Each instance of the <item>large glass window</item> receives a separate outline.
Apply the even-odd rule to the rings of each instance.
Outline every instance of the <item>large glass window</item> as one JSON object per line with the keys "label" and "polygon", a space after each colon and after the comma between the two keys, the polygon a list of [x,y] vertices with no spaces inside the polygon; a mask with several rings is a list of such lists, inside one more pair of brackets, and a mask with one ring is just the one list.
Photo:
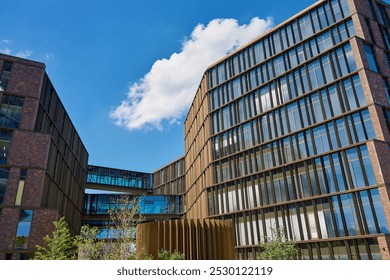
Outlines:
{"label": "large glass window", "polygon": [[315,89],[322,86],[325,82],[324,81],[323,74],[321,68],[320,62],[317,60],[312,63],[308,65],[310,79],[312,87],[312,89]]}
{"label": "large glass window", "polygon": [[9,168],[0,168],[0,204],[2,204],[6,190],[7,185],[8,181]]}
{"label": "large glass window", "polygon": [[361,157],[362,155],[362,160],[367,180],[368,185],[374,185],[376,184],[376,180],[375,175],[373,170],[371,161],[368,153],[367,146],[365,145],[360,147]]}
{"label": "large glass window", "polygon": [[21,97],[12,96],[5,94],[4,94],[2,99],[2,103],[0,109],[0,126],[12,128],[17,128],[19,124],[24,99]]}
{"label": "large glass window", "polygon": [[6,60],[3,64],[3,66],[2,70],[0,74],[0,91],[5,91],[7,90],[8,82],[9,80],[12,67],[12,62],[6,62]]}
{"label": "large glass window", "polygon": [[21,209],[18,226],[16,234],[15,247],[15,249],[27,249],[29,236],[30,235],[31,221],[32,223],[33,210],[27,210]]}
{"label": "large glass window", "polygon": [[357,235],[361,234],[357,217],[356,210],[353,199],[352,194],[345,194],[340,196],[342,204],[345,220],[346,225],[348,233],[349,236],[353,235]]}
{"label": "large glass window", "polygon": [[371,194],[374,207],[376,213],[376,217],[378,222],[380,233],[384,233],[388,235],[389,231],[387,224],[386,219],[381,201],[378,189],[373,189],[369,191]]}
{"label": "large glass window", "polygon": [[348,160],[349,168],[354,187],[361,187],[365,186],[363,172],[358,155],[357,149],[353,148],[346,151],[347,156]]}
{"label": "large glass window", "polygon": [[314,135],[315,144],[316,148],[317,154],[329,151],[329,144],[327,134],[326,127],[327,126],[323,125],[313,129]]}
{"label": "large glass window", "polygon": [[361,200],[362,206],[364,213],[364,218],[367,225],[367,227],[368,233],[373,234],[377,233],[377,231],[373,214],[372,210],[372,206],[370,202],[370,199],[368,191],[363,191],[359,193]]}
{"label": "large glass window", "polygon": [[345,236],[346,234],[345,230],[344,230],[342,213],[340,209],[338,198],[337,196],[333,196],[332,199],[333,212],[335,217],[335,220],[339,236]]}
{"label": "large glass window", "polygon": [[374,52],[372,46],[365,44],[364,45],[364,49],[366,57],[368,64],[369,69],[375,71],[375,72],[379,72],[379,71],[376,60]]}

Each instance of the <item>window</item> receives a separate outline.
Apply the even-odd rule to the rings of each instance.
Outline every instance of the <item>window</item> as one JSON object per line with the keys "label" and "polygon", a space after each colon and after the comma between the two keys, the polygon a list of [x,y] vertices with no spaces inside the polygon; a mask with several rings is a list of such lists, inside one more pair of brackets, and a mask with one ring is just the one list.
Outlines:
{"label": "window", "polygon": [[27,249],[29,234],[30,236],[30,231],[33,213],[33,210],[26,210],[22,209],[20,213],[18,226],[16,235],[15,248],[16,249]]}
{"label": "window", "polygon": [[320,62],[317,60],[312,63],[308,65],[310,79],[311,81],[312,89],[315,89],[324,85],[324,81],[323,74],[321,68]]}
{"label": "window", "polygon": [[15,205],[21,205],[24,188],[25,181],[26,177],[27,170],[26,169],[22,169],[20,172],[19,182],[18,185],[16,197],[15,201]]}
{"label": "window", "polygon": [[369,69],[376,72],[380,72],[379,71],[376,61],[374,52],[371,45],[364,44],[364,49],[366,57],[368,64]]}
{"label": "window", "polygon": [[362,187],[366,185],[364,180],[362,167],[359,159],[357,150],[358,149],[354,148],[346,151],[351,176],[353,183],[354,187]]}
{"label": "window", "polygon": [[0,129],[0,164],[6,164],[8,154],[9,150],[10,143],[12,135],[12,131],[11,131]]}
{"label": "window", "polygon": [[0,77],[0,91],[6,91],[7,89],[9,79],[12,67],[12,63],[10,62],[6,62],[6,60],[3,64],[2,71]]}
{"label": "window", "polygon": [[384,25],[388,25],[389,21],[386,10],[385,6],[382,5],[378,3],[377,5],[379,13],[380,22]]}
{"label": "window", "polygon": [[314,128],[313,130],[314,136],[314,140],[316,148],[317,154],[329,151],[329,144],[327,134],[328,136],[325,125],[322,125],[322,126]]}
{"label": "window", "polygon": [[354,202],[351,194],[345,194],[340,196],[342,204],[343,213],[344,213],[345,222],[349,236],[354,235],[361,234],[355,208]]}
{"label": "window", "polygon": [[2,103],[0,109],[0,126],[12,128],[17,128],[19,124],[20,118],[21,113],[24,99],[20,97],[12,96],[5,94],[4,94],[2,99]]}
{"label": "window", "polygon": [[376,219],[377,217],[380,233],[385,233],[385,234],[389,233],[389,230],[386,221],[385,215],[381,201],[378,189],[374,189],[370,190],[370,195],[371,193],[374,208],[376,213]]}
{"label": "window", "polygon": [[6,189],[8,180],[9,168],[0,168],[0,205],[3,202]]}

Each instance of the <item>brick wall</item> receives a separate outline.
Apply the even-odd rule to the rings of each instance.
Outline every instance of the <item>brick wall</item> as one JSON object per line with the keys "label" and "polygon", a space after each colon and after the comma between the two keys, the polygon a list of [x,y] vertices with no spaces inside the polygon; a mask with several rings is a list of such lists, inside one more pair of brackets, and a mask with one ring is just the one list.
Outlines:
{"label": "brick wall", "polygon": [[390,155],[389,144],[378,141],[370,141],[367,145],[372,164],[376,179],[378,185],[382,185],[378,188],[380,196],[386,219],[388,227],[390,228]]}
{"label": "brick wall", "polygon": [[24,101],[19,126],[20,129],[31,130],[32,132],[35,128],[35,126],[38,110],[39,104],[39,100],[37,99],[30,98],[26,97]]}
{"label": "brick wall", "polygon": [[46,173],[45,170],[29,169],[27,173],[27,177],[26,178],[24,191],[23,195],[22,204],[25,207],[40,207],[41,203],[43,188],[45,181],[45,177]]}
{"label": "brick wall", "polygon": [[0,246],[0,251],[6,251],[13,250],[18,222],[19,221],[20,209],[14,208],[4,208],[1,213],[0,220],[0,235],[1,239]]}
{"label": "brick wall", "polygon": [[50,144],[50,135],[31,132],[21,131],[14,131],[10,147],[9,153],[8,164],[10,165],[32,167],[45,169],[46,168]]}
{"label": "brick wall", "polygon": [[35,63],[36,65],[32,64],[34,63],[22,64],[18,59],[18,62],[13,64],[8,86],[7,91],[13,94],[21,94],[19,95],[34,97],[39,98],[45,70],[43,64]]}
{"label": "brick wall", "polygon": [[390,255],[389,251],[390,245],[390,235],[383,235],[385,236],[378,237],[378,243],[382,257],[383,260],[390,260]]}
{"label": "brick wall", "polygon": [[38,209],[34,211],[33,218],[31,228],[28,247],[29,250],[35,250],[35,245],[39,244],[40,246],[44,245],[43,238],[44,236],[49,235],[54,231],[54,227],[53,222],[60,218],[59,212],[57,210],[47,209]]}

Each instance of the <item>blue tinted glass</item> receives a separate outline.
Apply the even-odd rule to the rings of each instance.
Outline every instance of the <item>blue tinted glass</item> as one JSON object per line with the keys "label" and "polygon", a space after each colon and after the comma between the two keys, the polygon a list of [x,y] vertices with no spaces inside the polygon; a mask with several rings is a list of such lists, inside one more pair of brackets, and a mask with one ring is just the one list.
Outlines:
{"label": "blue tinted glass", "polygon": [[352,86],[351,80],[350,79],[346,79],[348,80],[345,80],[343,84],[344,84],[345,93],[351,110],[356,109],[358,105],[357,104],[354,92]]}
{"label": "blue tinted glass", "polygon": [[329,192],[332,193],[336,191],[335,184],[333,177],[333,175],[331,167],[330,160],[329,156],[324,156],[323,158],[324,162],[324,166],[325,176],[326,176],[329,189]]}
{"label": "blue tinted glass", "polygon": [[342,148],[343,147],[348,145],[349,143],[348,137],[346,132],[344,120],[343,118],[336,120],[337,131]]}
{"label": "blue tinted glass", "polygon": [[314,151],[312,138],[310,132],[311,131],[306,131],[305,135],[306,139],[307,146],[308,150],[308,156],[310,156],[314,155]]}
{"label": "blue tinted glass", "polygon": [[313,108],[316,120],[316,122],[320,122],[324,120],[324,119],[320,102],[320,100],[317,93],[316,93],[311,96],[312,100]]}
{"label": "blue tinted glass", "polygon": [[336,177],[339,190],[341,191],[346,189],[345,178],[346,178],[343,171],[344,169],[342,162],[340,159],[340,155],[338,154],[333,154],[332,156],[334,167],[334,169]]}
{"label": "blue tinted glass", "polygon": [[375,222],[373,215],[370,201],[368,196],[368,192],[367,191],[363,191],[359,193],[361,198],[363,208],[364,212],[364,219],[366,220],[368,231],[371,234],[373,234],[377,233]]}
{"label": "blue tinted glass", "polygon": [[352,49],[350,44],[348,44],[344,46],[345,55],[348,63],[350,73],[356,70],[356,64],[355,59],[353,54]]}
{"label": "blue tinted glass", "polygon": [[331,143],[333,149],[337,149],[338,147],[338,145],[335,131],[333,122],[331,122],[327,124],[329,135],[329,136]]}
{"label": "blue tinted glass", "polygon": [[330,65],[330,61],[328,56],[323,56],[321,60],[323,67],[324,72],[326,81],[326,83],[329,83],[333,81],[334,79],[333,73]]}
{"label": "blue tinted glass", "polygon": [[323,106],[324,106],[325,114],[326,119],[330,119],[332,117],[331,110],[330,102],[326,90],[321,90],[321,94]]}
{"label": "blue tinted glass", "polygon": [[374,185],[376,184],[376,180],[375,175],[373,170],[371,161],[368,153],[367,146],[365,145],[360,147],[360,151],[362,155],[362,158],[363,164],[367,178],[368,182],[368,185]]}
{"label": "blue tinted glass", "polygon": [[337,21],[341,20],[343,16],[342,15],[342,14],[338,1],[332,1],[332,7],[334,14],[336,22]]}
{"label": "blue tinted glass", "polygon": [[368,110],[364,110],[361,112],[365,129],[367,134],[367,138],[370,139],[376,138],[374,129],[372,123],[369,111]]}
{"label": "blue tinted glass", "polygon": [[354,187],[361,187],[365,186],[364,177],[363,178],[363,173],[358,156],[356,148],[354,148],[346,151],[351,176],[353,183]]}
{"label": "blue tinted glass", "polygon": [[374,52],[371,46],[366,44],[364,44],[364,49],[365,53],[369,68],[374,71],[376,72],[380,72],[379,71],[376,61]]}
{"label": "blue tinted glass", "polygon": [[354,26],[352,20],[350,20],[345,24],[347,25],[347,29],[350,37],[354,36],[356,34]]}
{"label": "blue tinted glass", "polygon": [[344,16],[345,17],[350,15],[349,7],[348,4],[347,0],[339,0]]}
{"label": "blue tinted glass", "polygon": [[341,213],[337,197],[335,195],[333,198],[332,196],[332,201],[335,218],[335,220],[339,235],[341,236],[345,236],[345,233],[343,225]]}
{"label": "blue tinted glass", "polygon": [[353,80],[354,87],[358,101],[360,106],[362,106],[366,105],[366,100],[363,89],[361,84],[360,79],[358,75],[354,76],[353,76],[352,80]]}
{"label": "blue tinted glass", "polygon": [[360,117],[360,113],[356,113],[352,115],[353,120],[357,135],[359,143],[360,142],[366,140],[366,139],[362,122]]}
{"label": "blue tinted glass", "polygon": [[383,233],[388,234],[389,232],[383,208],[380,198],[379,192],[378,189],[371,189],[370,192],[372,197],[373,203],[375,209],[376,215],[378,221],[380,233]]}
{"label": "blue tinted glass", "polygon": [[356,211],[353,200],[351,194],[346,194],[340,196],[343,208],[344,215],[347,228],[349,236],[353,235],[360,234],[360,231],[357,219]]}

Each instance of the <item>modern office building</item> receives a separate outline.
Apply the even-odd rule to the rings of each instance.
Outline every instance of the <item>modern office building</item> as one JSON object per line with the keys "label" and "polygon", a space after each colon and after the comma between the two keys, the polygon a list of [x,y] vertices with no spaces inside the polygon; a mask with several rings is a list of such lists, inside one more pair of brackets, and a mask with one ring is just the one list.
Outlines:
{"label": "modern office building", "polygon": [[185,122],[185,218],[232,220],[235,228],[235,242],[237,259],[254,259],[259,250],[258,244],[270,237],[270,226],[285,227],[288,238],[296,240],[302,250],[302,259],[370,259],[389,258],[390,191],[389,184],[390,135],[388,126],[390,101],[389,82],[390,73],[389,6],[383,2],[367,0],[334,0],[318,2],[208,68],[203,77]]}
{"label": "modern office building", "polygon": [[[271,227],[283,227],[288,238],[297,242],[303,259],[390,259],[390,35],[390,6],[382,1],[370,0],[322,0],[314,4],[206,69],[184,124],[184,156],[150,174],[86,165],[87,154],[66,115],[67,125],[58,124],[58,115],[50,113],[55,103],[60,104],[55,94],[50,99],[46,93],[50,84],[41,64],[1,55],[2,85],[9,83],[2,96],[1,114],[6,116],[12,106],[20,106],[20,125],[15,127],[0,120],[6,157],[1,163],[3,200],[0,219],[0,236],[6,238],[0,253],[7,257],[16,250],[15,240],[21,223],[30,216],[20,211],[33,211],[30,239],[33,235],[34,222],[40,223],[39,211],[53,211],[54,216],[65,215],[76,231],[81,221],[80,191],[86,186],[83,221],[103,227],[109,209],[115,206],[114,199],[124,193],[137,200],[146,217],[141,240],[153,250],[157,248],[182,249],[190,253],[190,258],[220,258],[225,254],[219,242],[223,235],[214,235],[210,225],[233,226],[235,238],[225,238],[234,241],[236,259],[254,259],[259,252],[259,243],[266,242],[271,235]],[[37,164],[28,158],[31,150],[50,159],[51,153],[56,154],[56,162],[62,163],[75,185],[63,191],[61,165]],[[26,192],[35,193],[35,189],[27,186],[29,178],[35,178],[36,171],[44,178],[33,203],[28,201]],[[28,149],[26,141],[18,141],[20,135],[27,135],[36,141],[44,138],[54,147],[43,151],[45,145],[37,144],[37,149]],[[25,181],[22,204],[18,204],[18,186]],[[13,231],[1,226],[13,215]],[[49,195],[48,183],[57,186],[55,193]],[[13,97],[24,98],[23,103],[11,101]],[[206,243],[211,248],[207,254],[202,254]],[[36,67],[40,75],[27,75]],[[20,89],[34,84],[35,91]],[[73,169],[76,162],[80,163],[78,173]],[[72,160],[68,161],[67,149],[71,150]],[[80,181],[88,173],[86,184]],[[27,120],[24,113],[33,116]],[[49,128],[52,121],[54,130]]]}

